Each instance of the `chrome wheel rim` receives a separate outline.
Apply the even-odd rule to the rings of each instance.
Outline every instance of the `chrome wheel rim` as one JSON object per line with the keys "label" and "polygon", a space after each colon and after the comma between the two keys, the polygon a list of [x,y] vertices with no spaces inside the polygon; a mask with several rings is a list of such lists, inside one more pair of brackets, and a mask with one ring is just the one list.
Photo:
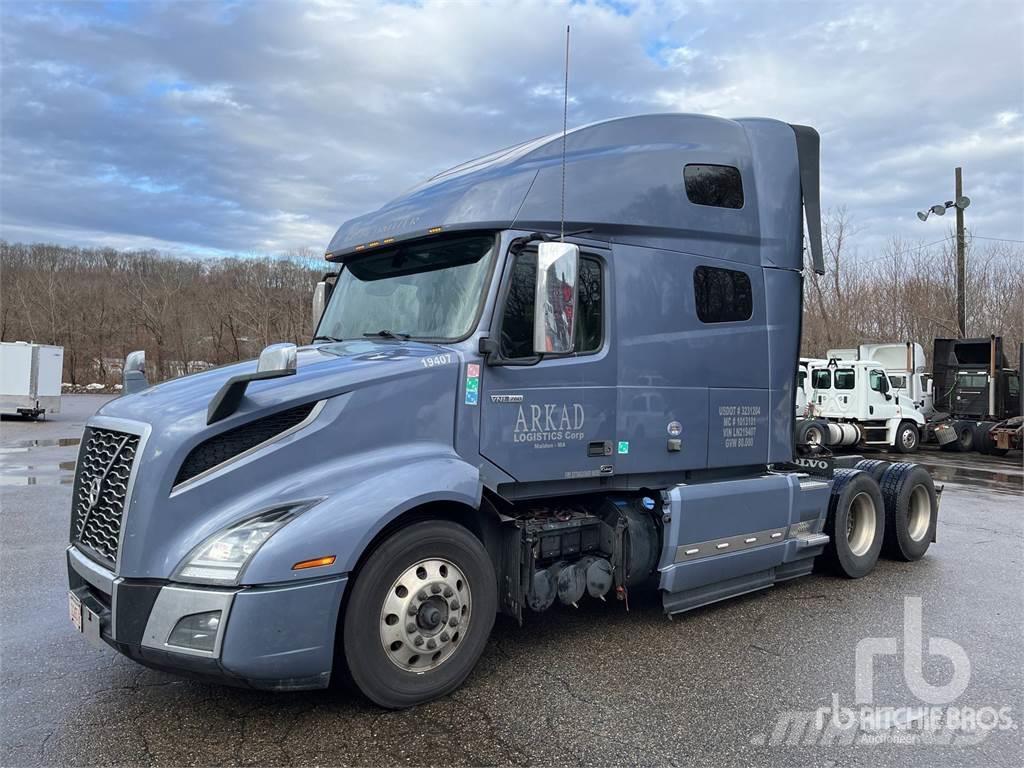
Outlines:
{"label": "chrome wheel rim", "polygon": [[464,637],[471,618],[472,602],[469,583],[462,571],[452,562],[442,558],[421,560],[407,568],[391,586],[384,599],[379,620],[380,639],[389,660],[403,670],[419,673],[435,669],[451,657]]}
{"label": "chrome wheel rim", "polygon": [[849,510],[847,525],[847,539],[849,548],[854,555],[859,557],[868,552],[875,538],[876,524],[876,516],[875,505],[870,495],[865,492],[861,492],[854,497]]}
{"label": "chrome wheel rim", "polygon": [[912,491],[908,511],[908,534],[913,541],[918,542],[925,537],[930,527],[931,517],[931,507],[929,495],[924,485],[916,485]]}
{"label": "chrome wheel rim", "polygon": [[904,448],[913,448],[916,443],[916,438],[912,429],[907,428],[902,432],[902,443]]}

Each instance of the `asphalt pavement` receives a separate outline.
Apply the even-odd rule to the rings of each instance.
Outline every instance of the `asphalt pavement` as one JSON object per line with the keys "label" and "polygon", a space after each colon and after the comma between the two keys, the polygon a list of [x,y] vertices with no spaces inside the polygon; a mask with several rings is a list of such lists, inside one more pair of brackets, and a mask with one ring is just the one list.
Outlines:
{"label": "asphalt pavement", "polygon": [[[923,452],[918,457],[944,487],[936,543],[921,562],[908,564],[882,560],[872,575],[854,582],[818,574],[667,620],[656,595],[631,594],[629,603],[590,601],[528,617],[523,627],[500,617],[480,664],[463,688],[446,699],[400,713],[382,711],[351,692],[264,693],[203,684],[148,670],[108,650],[95,649],[74,632],[68,618],[64,556],[77,445],[84,422],[106,398],[84,395],[63,397],[63,414],[42,422],[3,420],[0,430],[0,765],[481,765],[508,764],[766,766],[813,765],[1022,765],[1024,709],[1024,474],[1019,453],[1003,458]],[[856,682],[857,651],[874,661]],[[872,682],[869,707],[863,708],[865,680]],[[924,655],[920,670],[912,662],[915,648]],[[844,729],[854,714],[871,718]]]}

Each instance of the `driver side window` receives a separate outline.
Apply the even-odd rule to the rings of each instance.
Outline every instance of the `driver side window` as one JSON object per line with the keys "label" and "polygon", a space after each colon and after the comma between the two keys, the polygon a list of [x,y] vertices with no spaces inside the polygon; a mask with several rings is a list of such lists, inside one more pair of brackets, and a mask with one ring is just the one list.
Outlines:
{"label": "driver side window", "polygon": [[[501,323],[500,353],[503,358],[510,359],[533,357],[533,318],[536,282],[537,252],[519,253],[513,265]],[[601,263],[593,257],[580,256],[577,291],[578,313],[575,324],[575,354],[595,352],[600,349],[602,342],[602,312],[603,290]]]}
{"label": "driver side window", "polygon": [[871,370],[869,374],[869,385],[871,389],[883,394],[887,393],[889,389],[887,377],[883,371],[875,370]]}

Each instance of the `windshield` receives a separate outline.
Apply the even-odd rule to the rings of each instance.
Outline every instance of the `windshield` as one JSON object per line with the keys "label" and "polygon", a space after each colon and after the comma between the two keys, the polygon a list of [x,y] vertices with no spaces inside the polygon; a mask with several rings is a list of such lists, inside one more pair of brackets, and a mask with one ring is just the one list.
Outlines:
{"label": "windshield", "polygon": [[981,389],[987,387],[987,376],[982,373],[971,373],[959,372],[957,378],[957,384],[961,387]]}
{"label": "windshield", "polygon": [[353,339],[386,331],[397,336],[436,341],[454,341],[469,334],[476,319],[483,296],[483,290],[495,253],[496,239],[492,236],[471,236],[419,243],[357,257],[346,263],[338,278],[329,303],[317,331],[318,336],[340,339]]}

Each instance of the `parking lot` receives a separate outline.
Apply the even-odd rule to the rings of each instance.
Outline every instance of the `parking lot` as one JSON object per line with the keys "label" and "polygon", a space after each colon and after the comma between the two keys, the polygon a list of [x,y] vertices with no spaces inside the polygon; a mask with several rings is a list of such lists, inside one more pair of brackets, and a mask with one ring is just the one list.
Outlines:
{"label": "parking lot", "polygon": [[[68,619],[64,558],[75,457],[83,423],[106,398],[82,395],[64,397],[62,414],[44,422],[4,421],[0,426],[0,528],[2,765],[328,765],[525,764],[648,765],[1021,765],[1024,708],[1024,473],[1019,452],[1003,458],[924,451],[917,457],[944,487],[936,544],[919,564],[882,560],[873,574],[857,582],[817,575],[667,620],[656,595],[631,595],[629,603],[593,601],[528,617],[523,627],[500,617],[482,661],[465,686],[446,699],[400,713],[384,712],[347,691],[273,694],[200,684],[143,668],[111,651],[96,650],[74,633]],[[793,733],[801,714],[834,705],[854,706],[856,645],[867,638],[894,638],[900,653],[875,659],[873,704],[900,707],[920,705],[903,671],[905,598],[921,598],[925,676],[931,685],[943,685],[952,675],[950,662],[928,652],[929,638],[945,638],[962,647],[970,663],[968,686],[953,704],[961,708],[1005,710],[1013,726],[989,731],[908,737],[897,728],[823,738],[816,732]]]}

